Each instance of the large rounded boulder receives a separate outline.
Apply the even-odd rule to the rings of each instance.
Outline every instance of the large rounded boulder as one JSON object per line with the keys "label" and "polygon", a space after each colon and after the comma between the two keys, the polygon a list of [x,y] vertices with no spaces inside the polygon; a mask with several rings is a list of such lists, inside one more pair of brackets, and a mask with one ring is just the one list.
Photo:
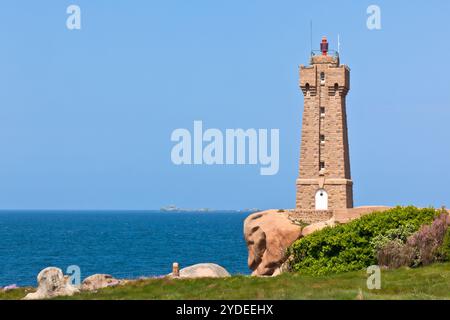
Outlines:
{"label": "large rounded boulder", "polygon": [[[212,263],[201,263],[197,264],[183,268],[179,271],[179,278],[216,278],[231,277],[227,270],[219,265]],[[173,276],[171,273],[169,276]]]}
{"label": "large rounded boulder", "polygon": [[253,271],[252,275],[263,276],[272,276],[277,269],[280,268],[287,258],[286,253],[287,248],[302,235],[302,228],[291,220],[287,212],[279,212],[275,210],[269,210],[267,211],[254,213],[247,217],[244,223],[244,236],[248,250],[248,266]]}
{"label": "large rounded boulder", "polygon": [[68,277],[65,277],[61,269],[53,267],[49,267],[44,269],[38,274],[37,279],[38,283],[38,287],[36,292],[30,293],[23,299],[28,300],[34,300],[47,299],[59,296],[71,296],[74,294],[79,292],[78,288],[70,284]]}

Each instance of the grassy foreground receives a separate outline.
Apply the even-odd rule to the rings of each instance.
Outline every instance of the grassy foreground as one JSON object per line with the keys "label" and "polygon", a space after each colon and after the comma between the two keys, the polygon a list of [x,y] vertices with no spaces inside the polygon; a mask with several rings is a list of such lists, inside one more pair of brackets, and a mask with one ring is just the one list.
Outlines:
{"label": "grassy foreground", "polygon": [[[238,276],[222,279],[190,279],[184,280],[162,279],[141,280],[113,288],[107,288],[97,292],[83,293],[63,299],[178,299],[182,300],[193,299],[322,299],[357,299],[361,290],[363,299],[450,299],[450,263],[445,263],[414,269],[405,268],[396,270],[382,271],[382,288],[378,290],[368,290],[366,285],[367,275],[364,271],[350,272],[341,274],[324,276],[307,276],[295,274],[284,274],[278,277],[270,278],[259,278],[244,276]],[[4,293],[0,293],[0,299],[20,299],[31,289],[19,289]]]}

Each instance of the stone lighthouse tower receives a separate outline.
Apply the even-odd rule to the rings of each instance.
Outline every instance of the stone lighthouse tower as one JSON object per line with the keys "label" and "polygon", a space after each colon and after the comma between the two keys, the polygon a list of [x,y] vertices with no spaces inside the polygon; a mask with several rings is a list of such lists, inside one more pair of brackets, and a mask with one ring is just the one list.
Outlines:
{"label": "stone lighthouse tower", "polygon": [[353,197],[349,155],[346,112],[346,96],[350,88],[350,69],[344,65],[340,65],[338,53],[328,51],[328,41],[324,36],[322,40],[320,53],[312,53],[310,66],[300,66],[300,87],[304,96],[304,107],[302,125],[301,152],[299,170],[299,176],[297,180],[296,206],[297,211],[308,216],[322,215],[324,219],[336,209],[353,208]]}

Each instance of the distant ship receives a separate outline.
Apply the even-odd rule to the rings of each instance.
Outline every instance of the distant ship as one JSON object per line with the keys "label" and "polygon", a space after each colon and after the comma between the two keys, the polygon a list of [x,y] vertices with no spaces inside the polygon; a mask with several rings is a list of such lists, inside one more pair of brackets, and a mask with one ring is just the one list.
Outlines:
{"label": "distant ship", "polygon": [[180,208],[175,205],[168,205],[168,206],[160,208],[160,211],[167,212],[211,212],[211,209],[207,208],[193,209]]}
{"label": "distant ship", "polygon": [[215,210],[208,208],[192,209],[180,208],[175,205],[169,205],[164,207],[160,208],[160,211],[165,212],[201,212],[205,213],[216,212],[235,212],[240,213],[247,212],[251,213],[260,211],[259,209],[255,208],[253,208],[249,209],[249,208],[238,210]]}
{"label": "distant ship", "polygon": [[168,212],[172,212],[181,211],[181,209],[174,205],[168,205],[168,206],[160,208],[160,211]]}

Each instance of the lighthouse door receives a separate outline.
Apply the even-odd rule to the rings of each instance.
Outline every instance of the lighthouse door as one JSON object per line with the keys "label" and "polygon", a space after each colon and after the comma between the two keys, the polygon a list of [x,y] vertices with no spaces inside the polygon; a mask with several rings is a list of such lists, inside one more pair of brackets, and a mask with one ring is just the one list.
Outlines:
{"label": "lighthouse door", "polygon": [[321,189],[317,191],[315,197],[315,209],[318,210],[328,210],[328,196],[327,192],[323,189]]}

